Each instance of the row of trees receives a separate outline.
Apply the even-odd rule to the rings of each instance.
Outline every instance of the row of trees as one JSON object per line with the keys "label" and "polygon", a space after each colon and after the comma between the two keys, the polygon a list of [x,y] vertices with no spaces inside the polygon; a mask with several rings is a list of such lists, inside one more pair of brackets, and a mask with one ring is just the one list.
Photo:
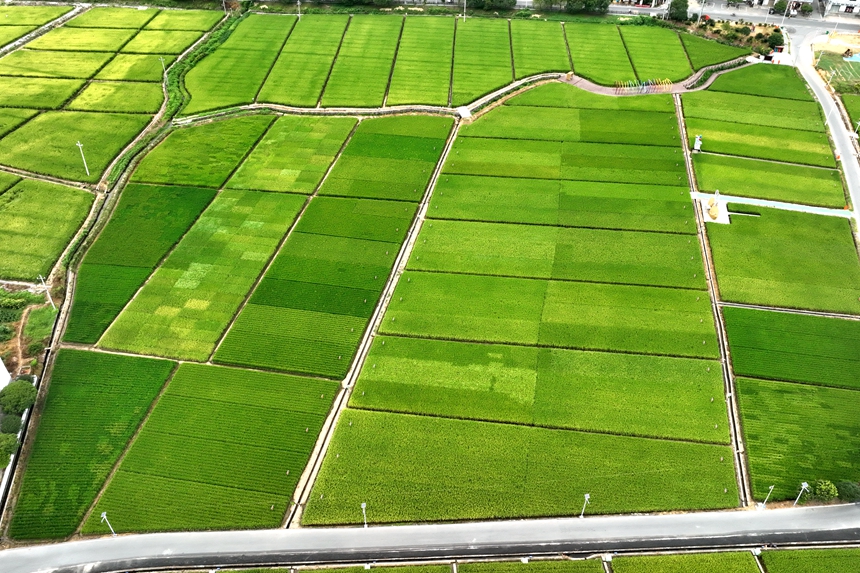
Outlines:
{"label": "row of trees", "polygon": [[12,382],[0,391],[0,411],[2,411],[2,418],[0,418],[0,470],[8,465],[10,457],[18,448],[19,443],[17,435],[21,428],[23,412],[29,408],[35,403],[37,391],[30,380],[23,378]]}

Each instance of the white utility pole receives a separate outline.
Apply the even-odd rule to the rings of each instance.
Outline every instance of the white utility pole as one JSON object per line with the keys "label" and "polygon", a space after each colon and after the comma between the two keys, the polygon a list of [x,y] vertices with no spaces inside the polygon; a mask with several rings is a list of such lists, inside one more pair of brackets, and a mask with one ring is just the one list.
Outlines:
{"label": "white utility pole", "polygon": [[160,55],[159,59],[161,62],[164,74],[165,72],[166,74],[166,69],[164,57]]}
{"label": "white utility pole", "polygon": [[463,0],[464,4],[463,9],[463,20],[465,23],[466,17],[466,8],[467,0]]}
{"label": "white utility pole", "polygon": [[301,14],[301,1],[299,0],[297,0],[297,3],[298,17],[300,20]]}
{"label": "white utility pole", "polygon": [[579,517],[584,519],[584,512],[586,507],[590,502],[590,495],[591,494],[588,493],[584,494],[584,502],[581,513]]}
{"label": "white utility pole", "polygon": [[800,498],[804,492],[809,490],[809,484],[806,482],[802,482],[801,487],[801,489],[793,505],[794,506],[796,506],[799,501]]}
{"label": "white utility pole", "polygon": [[368,527],[367,523],[366,512],[366,507],[367,503],[363,502],[361,504],[362,513],[363,513],[364,528]]}
{"label": "white utility pole", "polygon": [[757,505],[757,509],[761,511],[766,509],[766,504],[775,486],[771,485],[769,489],[769,492],[763,502]]}
{"label": "white utility pole", "polygon": [[87,176],[91,175],[90,174],[85,157],[83,150],[83,145],[79,140],[76,144],[79,148],[81,155],[85,168]]}
{"label": "white utility pole", "polygon": [[113,537],[116,537],[116,534],[109,521],[107,517],[106,512],[102,512],[101,515],[101,522],[106,522],[111,532]]}
{"label": "white utility pole", "polygon": [[786,7],[782,21],[780,25],[780,31],[782,31],[782,28],[784,24],[787,14],[791,5],[791,1],[790,0],[786,2]]}
{"label": "white utility pole", "polygon": [[41,282],[41,283],[45,290],[46,295],[53,309],[56,311],[57,309],[52,299],[49,288],[48,288],[42,275],[37,276]]}

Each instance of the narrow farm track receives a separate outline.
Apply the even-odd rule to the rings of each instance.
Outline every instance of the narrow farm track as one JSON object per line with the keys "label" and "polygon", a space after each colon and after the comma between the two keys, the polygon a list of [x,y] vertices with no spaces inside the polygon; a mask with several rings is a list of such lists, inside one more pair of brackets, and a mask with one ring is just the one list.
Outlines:
{"label": "narrow farm track", "polygon": [[719,304],[724,307],[731,307],[751,309],[778,312],[789,314],[796,314],[831,318],[860,321],[860,315],[855,315],[829,312],[787,308],[783,307],[777,307],[720,301]]}
{"label": "narrow farm track", "polygon": [[[720,199],[730,203],[749,205],[818,215],[853,219],[855,215],[854,211],[843,209],[837,209],[812,206],[794,203],[758,199],[720,194]],[[695,191],[690,194],[695,200],[706,200],[712,197],[713,194]]]}

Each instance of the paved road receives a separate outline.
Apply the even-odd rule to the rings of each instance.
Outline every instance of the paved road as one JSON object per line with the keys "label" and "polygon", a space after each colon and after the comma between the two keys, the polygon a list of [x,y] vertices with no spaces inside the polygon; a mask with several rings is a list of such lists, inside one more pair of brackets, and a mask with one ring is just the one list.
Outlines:
{"label": "paved road", "polygon": [[583,555],[628,550],[695,547],[749,547],[772,543],[860,542],[860,504],[760,511],[748,510],[643,516],[617,516],[432,525],[355,528],[279,530],[131,535],[7,550],[0,552],[0,570],[4,573],[98,573],[160,567],[250,565],[278,563],[352,562],[363,563],[378,560],[547,554],[564,552]]}

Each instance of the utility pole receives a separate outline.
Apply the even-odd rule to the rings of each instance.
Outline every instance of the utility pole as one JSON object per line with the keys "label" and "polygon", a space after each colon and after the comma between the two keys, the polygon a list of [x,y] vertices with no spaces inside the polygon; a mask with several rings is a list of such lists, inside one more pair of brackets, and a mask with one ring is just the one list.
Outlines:
{"label": "utility pole", "polygon": [[786,7],[780,28],[782,30],[787,14],[791,5],[791,1],[790,0],[786,2]]}
{"label": "utility pole", "polygon": [[160,55],[159,59],[161,62],[162,67],[163,69],[163,73],[166,73],[166,69],[164,57]]}
{"label": "utility pole", "polygon": [[761,511],[766,509],[766,504],[775,486],[771,485],[769,489],[769,492],[763,502],[757,505],[757,510]]}
{"label": "utility pole", "polygon": [[804,492],[805,491],[809,490],[809,484],[806,482],[802,482],[801,487],[801,489],[793,505],[794,506],[796,506],[799,501],[800,498]]}
{"label": "utility pole", "polygon": [[590,502],[590,495],[591,494],[588,493],[584,494],[584,502],[581,513],[579,517],[584,519],[584,512],[586,507]]}
{"label": "utility pole", "polygon": [[116,537],[116,534],[109,521],[107,517],[106,512],[102,512],[101,515],[101,522],[106,522],[111,532],[113,537]]}
{"label": "utility pole", "polygon": [[363,502],[361,504],[362,513],[363,513],[364,528],[368,527],[367,523],[366,512],[366,507],[367,503]]}
{"label": "utility pole", "polygon": [[463,20],[465,23],[466,17],[466,8],[467,0],[463,0],[463,5],[464,3],[463,10]]}
{"label": "utility pole", "polygon": [[85,157],[83,150],[83,145],[79,140],[76,144],[79,148],[81,155],[85,168],[87,176],[91,175],[90,174]]}
{"label": "utility pole", "polygon": [[37,276],[41,282],[43,287],[44,287],[46,295],[53,309],[56,311],[57,309],[52,299],[49,288],[48,288],[42,275]]}
{"label": "utility pole", "polygon": [[301,17],[301,1],[299,0],[297,0],[297,4],[298,16],[299,20]]}

